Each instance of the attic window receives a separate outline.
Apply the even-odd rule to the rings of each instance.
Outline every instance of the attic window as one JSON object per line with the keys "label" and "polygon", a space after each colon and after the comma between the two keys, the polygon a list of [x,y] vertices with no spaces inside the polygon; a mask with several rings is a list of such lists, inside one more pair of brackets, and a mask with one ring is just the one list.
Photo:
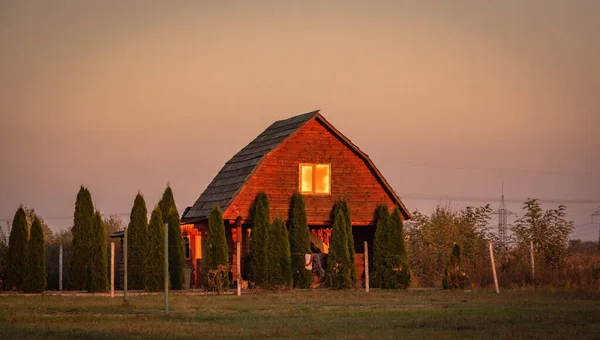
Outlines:
{"label": "attic window", "polygon": [[304,194],[330,194],[331,184],[331,164],[300,164],[299,170],[300,174],[300,186],[299,191]]}

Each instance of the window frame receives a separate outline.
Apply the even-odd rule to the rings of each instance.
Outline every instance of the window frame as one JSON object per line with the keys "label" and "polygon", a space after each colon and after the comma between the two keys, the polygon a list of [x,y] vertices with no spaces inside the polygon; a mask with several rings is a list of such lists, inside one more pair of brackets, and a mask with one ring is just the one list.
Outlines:
{"label": "window frame", "polygon": [[[184,256],[185,260],[192,260],[192,251],[191,247],[192,247],[191,243],[191,239],[189,235],[183,235],[183,239],[184,239],[183,243],[184,251]],[[189,257],[187,256],[189,253]],[[186,241],[187,239],[187,243]],[[186,246],[187,244],[187,248]]]}
{"label": "window frame", "polygon": [[[331,195],[332,189],[332,173],[331,169],[332,169],[331,163],[299,163],[298,170],[299,181],[298,186],[298,190],[300,194],[305,195],[330,196]],[[324,165],[328,167],[329,181],[329,192],[325,193],[321,193],[315,192],[316,173],[317,173],[316,169],[318,165],[323,166]],[[309,191],[302,191],[302,166],[312,166],[312,191],[308,192]]]}

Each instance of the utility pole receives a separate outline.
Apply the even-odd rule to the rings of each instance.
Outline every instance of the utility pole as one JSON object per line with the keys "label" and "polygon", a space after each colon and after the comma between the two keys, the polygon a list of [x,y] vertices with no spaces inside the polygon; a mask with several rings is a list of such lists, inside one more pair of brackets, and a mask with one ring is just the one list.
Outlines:
{"label": "utility pole", "polygon": [[503,191],[503,182],[502,184],[502,191],[499,209],[491,214],[498,214],[498,230],[499,242],[501,247],[505,247],[507,242],[507,216],[516,214],[512,212],[506,208],[504,196]]}

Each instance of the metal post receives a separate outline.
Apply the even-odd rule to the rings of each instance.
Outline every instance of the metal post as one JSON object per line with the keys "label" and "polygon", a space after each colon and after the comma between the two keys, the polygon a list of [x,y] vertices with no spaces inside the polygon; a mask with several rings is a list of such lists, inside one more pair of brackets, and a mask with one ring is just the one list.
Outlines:
{"label": "metal post", "polygon": [[364,241],[364,257],[365,277],[365,288],[367,293],[369,293],[369,272],[368,245],[367,241]]}
{"label": "metal post", "polygon": [[111,242],[111,260],[110,267],[111,273],[110,271],[111,285],[111,293],[110,291],[111,298],[115,298],[114,297],[115,277],[114,272],[115,249],[115,243],[113,242]]}
{"label": "metal post", "polygon": [[241,253],[240,255],[241,247],[240,242],[237,242],[237,289],[237,295],[240,296],[241,294]]}
{"label": "metal post", "polygon": [[124,265],[124,293],[123,297],[124,301],[127,301],[128,278],[128,247],[127,243],[128,235],[128,228],[125,228],[124,231],[123,247]]}
{"label": "metal post", "polygon": [[493,272],[494,281],[495,285],[496,293],[499,294],[499,289],[496,271],[494,258],[493,251],[492,243],[490,240],[489,244],[489,248],[491,261],[491,264]]}
{"label": "metal post", "polygon": [[169,279],[169,273],[168,250],[168,231],[169,227],[167,222],[164,225],[164,290],[165,308],[165,312],[168,313],[168,299]]}
{"label": "metal post", "polygon": [[62,291],[63,289],[63,245],[61,242],[59,250],[59,291]]}

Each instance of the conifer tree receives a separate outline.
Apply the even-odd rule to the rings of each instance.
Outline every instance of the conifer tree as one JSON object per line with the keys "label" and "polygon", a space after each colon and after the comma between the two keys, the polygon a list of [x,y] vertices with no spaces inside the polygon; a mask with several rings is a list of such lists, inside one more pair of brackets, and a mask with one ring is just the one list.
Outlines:
{"label": "conifer tree", "polygon": [[224,223],[219,205],[215,203],[209,215],[208,225],[209,225],[205,263],[206,266],[205,271],[205,287],[209,290],[214,290],[219,291],[229,289],[229,274],[228,249],[226,240]]}
{"label": "conifer tree", "polygon": [[334,209],[334,222],[332,228],[332,234],[330,240],[330,244],[328,258],[328,273],[330,280],[330,287],[334,289],[346,289],[353,288],[353,280],[351,279],[350,258],[348,247],[346,220],[342,209]]}
{"label": "conifer tree", "polygon": [[73,225],[71,232],[73,237],[72,250],[70,280],[71,286],[74,290],[85,290],[88,278],[89,268],[91,258],[91,254],[90,250],[93,226],[94,222],[94,209],[90,192],[87,188],[81,186],[76,198]]}
{"label": "conifer tree", "polygon": [[250,253],[251,251],[250,279],[254,285],[259,287],[268,282],[267,272],[266,271],[268,260],[267,252],[268,253],[267,245],[268,243],[268,230],[270,226],[270,210],[268,197],[263,191],[257,194],[254,202],[253,217],[253,225],[251,230]]}
{"label": "conifer tree", "polygon": [[27,246],[29,235],[25,211],[21,205],[16,212],[13,220],[9,238],[6,274],[6,286],[9,290],[13,289],[22,290],[25,279],[25,275]]}
{"label": "conifer tree", "polygon": [[268,255],[267,272],[266,276],[269,280],[268,285],[271,288],[290,287],[292,283],[291,258],[289,238],[286,226],[284,220],[281,218],[276,218],[270,228],[269,235],[267,242]]}
{"label": "conifer tree", "polygon": [[468,277],[464,271],[462,271],[460,267],[461,263],[461,253],[460,246],[455,243],[449,258],[446,264],[442,278],[442,284],[444,289],[457,289],[455,288],[463,289],[467,286],[468,282]]}
{"label": "conifer tree", "polygon": [[310,232],[307,220],[304,201],[302,195],[298,192],[293,195],[291,202],[290,217],[289,215],[290,225],[290,242],[291,260],[293,280],[293,286],[300,288],[310,288],[312,281],[312,273],[305,268],[305,254],[311,254],[310,243]]}
{"label": "conifer tree", "polygon": [[387,205],[381,205],[377,208],[376,215],[376,222],[377,220],[374,242],[373,269],[373,281],[374,287],[385,288],[389,288],[388,284],[390,275],[387,266],[387,250],[388,227],[389,211]]}
{"label": "conifer tree", "polygon": [[347,230],[346,234],[348,241],[348,247],[351,265],[350,269],[351,273],[351,278],[354,286],[356,281],[355,255],[355,247],[353,233],[351,214],[349,206],[346,200],[343,200],[338,203],[339,207],[343,211],[345,219],[345,223]]}
{"label": "conifer tree", "polygon": [[160,208],[157,205],[152,212],[150,222],[148,228],[148,245],[147,260],[145,268],[146,272],[146,290],[152,292],[160,291],[164,290],[164,230],[163,219]]}
{"label": "conifer tree", "polygon": [[96,212],[94,215],[92,231],[90,235],[90,246],[88,250],[90,259],[86,281],[87,290],[92,293],[99,292],[106,292],[108,289],[107,264],[106,241],[106,235],[104,222],[99,212]]}
{"label": "conifer tree", "polygon": [[142,195],[138,193],[135,199],[130,216],[130,221],[128,227],[128,248],[127,252],[128,260],[128,284],[130,289],[138,290],[145,289],[145,269],[147,257],[148,245],[148,229],[147,210],[145,201]]}
{"label": "conifer tree", "polygon": [[183,242],[180,226],[180,217],[175,202],[172,190],[168,184],[158,204],[162,214],[163,223],[168,223],[169,229],[168,233],[169,257],[169,272],[171,289],[178,290],[183,289],[185,285],[185,258]]}
{"label": "conifer tree", "polygon": [[411,279],[404,236],[403,224],[401,214],[398,206],[395,206],[388,220],[388,226],[387,249],[388,258],[386,262],[387,272],[390,273],[389,281],[385,288],[399,288],[406,289],[410,284]]}
{"label": "conifer tree", "polygon": [[40,293],[44,291],[46,287],[46,277],[45,254],[44,236],[41,223],[39,219],[36,217],[32,223],[30,239],[27,246],[26,263],[26,267],[22,268],[26,270],[26,278],[24,284],[24,291],[28,293]]}

